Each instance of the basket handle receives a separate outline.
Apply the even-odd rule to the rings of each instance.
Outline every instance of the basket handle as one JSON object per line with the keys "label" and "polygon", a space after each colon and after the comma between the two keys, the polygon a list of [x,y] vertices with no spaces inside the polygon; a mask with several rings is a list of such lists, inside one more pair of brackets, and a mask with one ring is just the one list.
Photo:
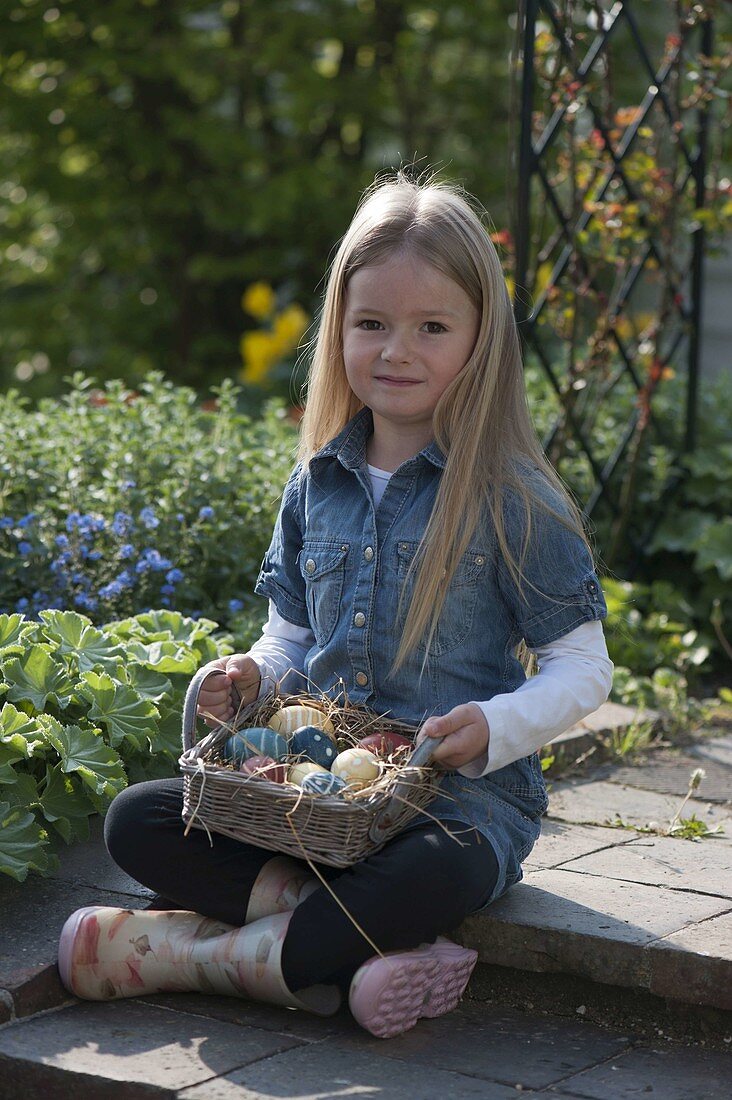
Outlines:
{"label": "basket handle", "polygon": [[[188,685],[183,709],[182,732],[183,750],[187,751],[195,745],[195,737],[198,700],[200,691],[204,681],[210,676],[218,673],[225,675],[224,669],[212,669],[203,665],[195,674]],[[235,709],[239,706],[242,698],[232,682],[231,688],[233,695],[233,701]]]}
{"label": "basket handle", "polygon": [[[375,816],[369,830],[369,838],[375,843],[380,843],[402,809],[404,804],[403,800],[405,792],[413,783],[413,779],[407,772],[395,783],[391,796],[384,806]],[[430,764],[435,750],[443,741],[444,737],[433,738],[427,736],[414,750],[404,767],[409,768],[425,767]]]}

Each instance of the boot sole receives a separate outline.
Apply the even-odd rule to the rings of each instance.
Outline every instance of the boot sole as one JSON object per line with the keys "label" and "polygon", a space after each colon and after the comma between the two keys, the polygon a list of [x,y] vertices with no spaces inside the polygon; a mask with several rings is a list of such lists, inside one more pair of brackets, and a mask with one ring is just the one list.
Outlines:
{"label": "boot sole", "polygon": [[439,940],[434,944],[411,951],[374,958],[364,965],[354,978],[349,997],[349,1006],[354,1017],[361,1026],[377,1037],[389,1038],[413,1028],[420,1018],[435,1018],[453,1010],[460,1001],[478,957],[477,951],[464,948],[445,940]]}
{"label": "boot sole", "polygon": [[74,996],[78,996],[73,981],[73,968],[72,963],[75,943],[81,924],[87,916],[96,912],[98,907],[90,906],[76,911],[66,920],[59,939],[58,958],[58,967],[62,984],[66,990]]}

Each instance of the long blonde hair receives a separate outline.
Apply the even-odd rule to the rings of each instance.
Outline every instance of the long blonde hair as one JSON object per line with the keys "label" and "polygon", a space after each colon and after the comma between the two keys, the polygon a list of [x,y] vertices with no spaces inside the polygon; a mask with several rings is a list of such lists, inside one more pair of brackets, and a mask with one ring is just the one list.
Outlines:
{"label": "long blonde hair", "polygon": [[[530,541],[532,512],[539,506],[585,539],[581,516],[544,454],[533,427],[526,396],[518,334],[500,260],[479,213],[460,189],[431,178],[424,182],[409,180],[401,171],[394,177],[378,180],[365,193],[331,265],[310,364],[305,413],[301,425],[299,456],[305,470],[310,457],[340,432],[363,406],[349,386],[344,366],[342,333],[348,283],[356,270],[385,262],[392,254],[408,251],[457,283],[471,299],[481,318],[475,347],[467,363],[442,394],[433,414],[434,439],[447,459],[432,512],[410,570],[414,584],[394,668],[398,668],[423,639],[427,656],[451,579],[488,508],[504,560],[521,593],[526,582],[523,566]],[[504,499],[511,490],[519,495],[526,520],[521,549],[517,557],[510,549],[504,518]],[[536,492],[536,478],[525,479],[520,471],[528,465],[536,467],[559,496],[562,507],[557,511]]]}

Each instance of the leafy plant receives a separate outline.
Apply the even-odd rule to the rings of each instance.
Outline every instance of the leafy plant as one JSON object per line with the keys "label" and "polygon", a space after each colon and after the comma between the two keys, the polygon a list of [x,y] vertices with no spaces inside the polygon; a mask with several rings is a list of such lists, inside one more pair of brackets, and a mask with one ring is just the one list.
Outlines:
{"label": "leafy plant", "polygon": [[226,639],[211,636],[216,624],[205,619],[193,620],[173,611],[149,612],[96,628],[88,618],[72,611],[45,610],[35,622],[18,613],[0,616],[0,872],[23,882],[31,870],[43,874],[55,868],[57,842],[87,838],[89,815],[105,811],[110,800],[130,782],[173,775],[180,752],[180,726],[183,698],[192,673],[205,662],[232,651]]}
{"label": "leafy plant", "polygon": [[117,381],[97,390],[89,379],[76,375],[69,393],[59,401],[44,399],[35,410],[14,391],[0,396],[0,418],[4,426],[0,444],[0,611],[32,615],[50,607],[79,610],[100,623],[152,607],[174,607],[193,617],[202,615],[229,624],[253,607],[252,587],[272,531],[279,496],[293,460],[294,432],[282,409],[270,405],[256,422],[237,411],[237,388],[225,383],[202,409],[192,391],[151,374],[136,393]]}

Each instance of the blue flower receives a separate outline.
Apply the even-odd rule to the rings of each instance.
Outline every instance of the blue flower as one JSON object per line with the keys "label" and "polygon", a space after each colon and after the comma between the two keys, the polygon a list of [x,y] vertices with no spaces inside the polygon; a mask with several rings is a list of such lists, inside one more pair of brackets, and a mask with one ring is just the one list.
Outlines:
{"label": "blue flower", "polygon": [[139,518],[145,528],[149,530],[154,529],[159,525],[159,521],[155,514],[154,509],[150,506],[146,506],[140,511]]}
{"label": "blue flower", "polygon": [[106,585],[99,589],[98,594],[99,598],[106,600],[112,599],[121,594],[123,590],[123,585],[119,583],[119,580],[113,580]]}
{"label": "blue flower", "polygon": [[176,515],[176,519],[179,523],[183,523],[185,520],[185,515],[182,513],[177,513]]}
{"label": "blue flower", "polygon": [[21,613],[25,612],[29,606],[29,600],[26,598],[20,598],[16,603],[15,608],[16,612]]}
{"label": "blue flower", "polygon": [[171,606],[171,599],[167,596],[162,596],[160,600],[161,606],[168,608]]}
{"label": "blue flower", "polygon": [[99,550],[88,551],[84,550],[83,553],[83,557],[88,560],[93,561],[99,561],[102,557],[102,552]]}
{"label": "blue flower", "polygon": [[[142,562],[146,562],[147,568],[157,571],[165,571],[171,569],[172,564],[169,559],[163,557],[156,548],[145,548],[142,553],[138,565]],[[146,571],[138,569],[138,571]]]}
{"label": "blue flower", "polygon": [[122,588],[126,588],[133,587],[135,583],[135,579],[134,575],[130,570],[126,569],[119,573],[115,580]]}
{"label": "blue flower", "polygon": [[6,529],[11,528],[15,526],[15,522],[12,518],[8,517],[2,517],[0,520],[0,529]]}
{"label": "blue flower", "polygon": [[117,511],[114,515],[112,523],[112,529],[115,535],[120,536],[125,536],[133,525],[133,519],[131,515],[122,511]]}
{"label": "blue flower", "polygon": [[214,509],[209,506],[203,506],[199,511],[198,518],[202,520],[208,520],[214,517]]}
{"label": "blue flower", "polygon": [[127,491],[133,489],[137,487],[136,481],[129,479],[122,481],[120,485],[121,491]]}
{"label": "blue flower", "polygon": [[241,611],[243,609],[244,605],[243,601],[236,599],[230,599],[228,606],[230,613],[234,614]]}
{"label": "blue flower", "polygon": [[96,609],[98,605],[98,601],[96,598],[84,593],[79,593],[74,596],[74,605],[80,608],[92,611]]}
{"label": "blue flower", "polygon": [[179,584],[184,578],[183,572],[177,568],[173,568],[166,573],[166,581],[171,585]]}
{"label": "blue flower", "polygon": [[26,556],[31,553],[33,549],[32,544],[26,541],[19,542],[17,547],[19,552],[22,556]]}
{"label": "blue flower", "polygon": [[78,527],[81,515],[78,511],[73,511],[67,516],[66,523],[66,528],[68,532],[71,532]]}
{"label": "blue flower", "polygon": [[55,544],[59,547],[63,549],[67,548],[69,544],[69,540],[67,536],[63,534],[61,534],[55,537]]}
{"label": "blue flower", "polygon": [[175,590],[175,586],[171,584],[166,584],[161,587],[161,593],[166,595],[170,595],[174,594]]}
{"label": "blue flower", "polygon": [[31,512],[17,521],[17,526],[21,528],[25,528],[29,526],[33,522],[36,517],[36,513]]}
{"label": "blue flower", "polygon": [[119,550],[118,555],[121,560],[127,560],[135,556],[136,551],[133,545],[128,543],[121,546]]}

